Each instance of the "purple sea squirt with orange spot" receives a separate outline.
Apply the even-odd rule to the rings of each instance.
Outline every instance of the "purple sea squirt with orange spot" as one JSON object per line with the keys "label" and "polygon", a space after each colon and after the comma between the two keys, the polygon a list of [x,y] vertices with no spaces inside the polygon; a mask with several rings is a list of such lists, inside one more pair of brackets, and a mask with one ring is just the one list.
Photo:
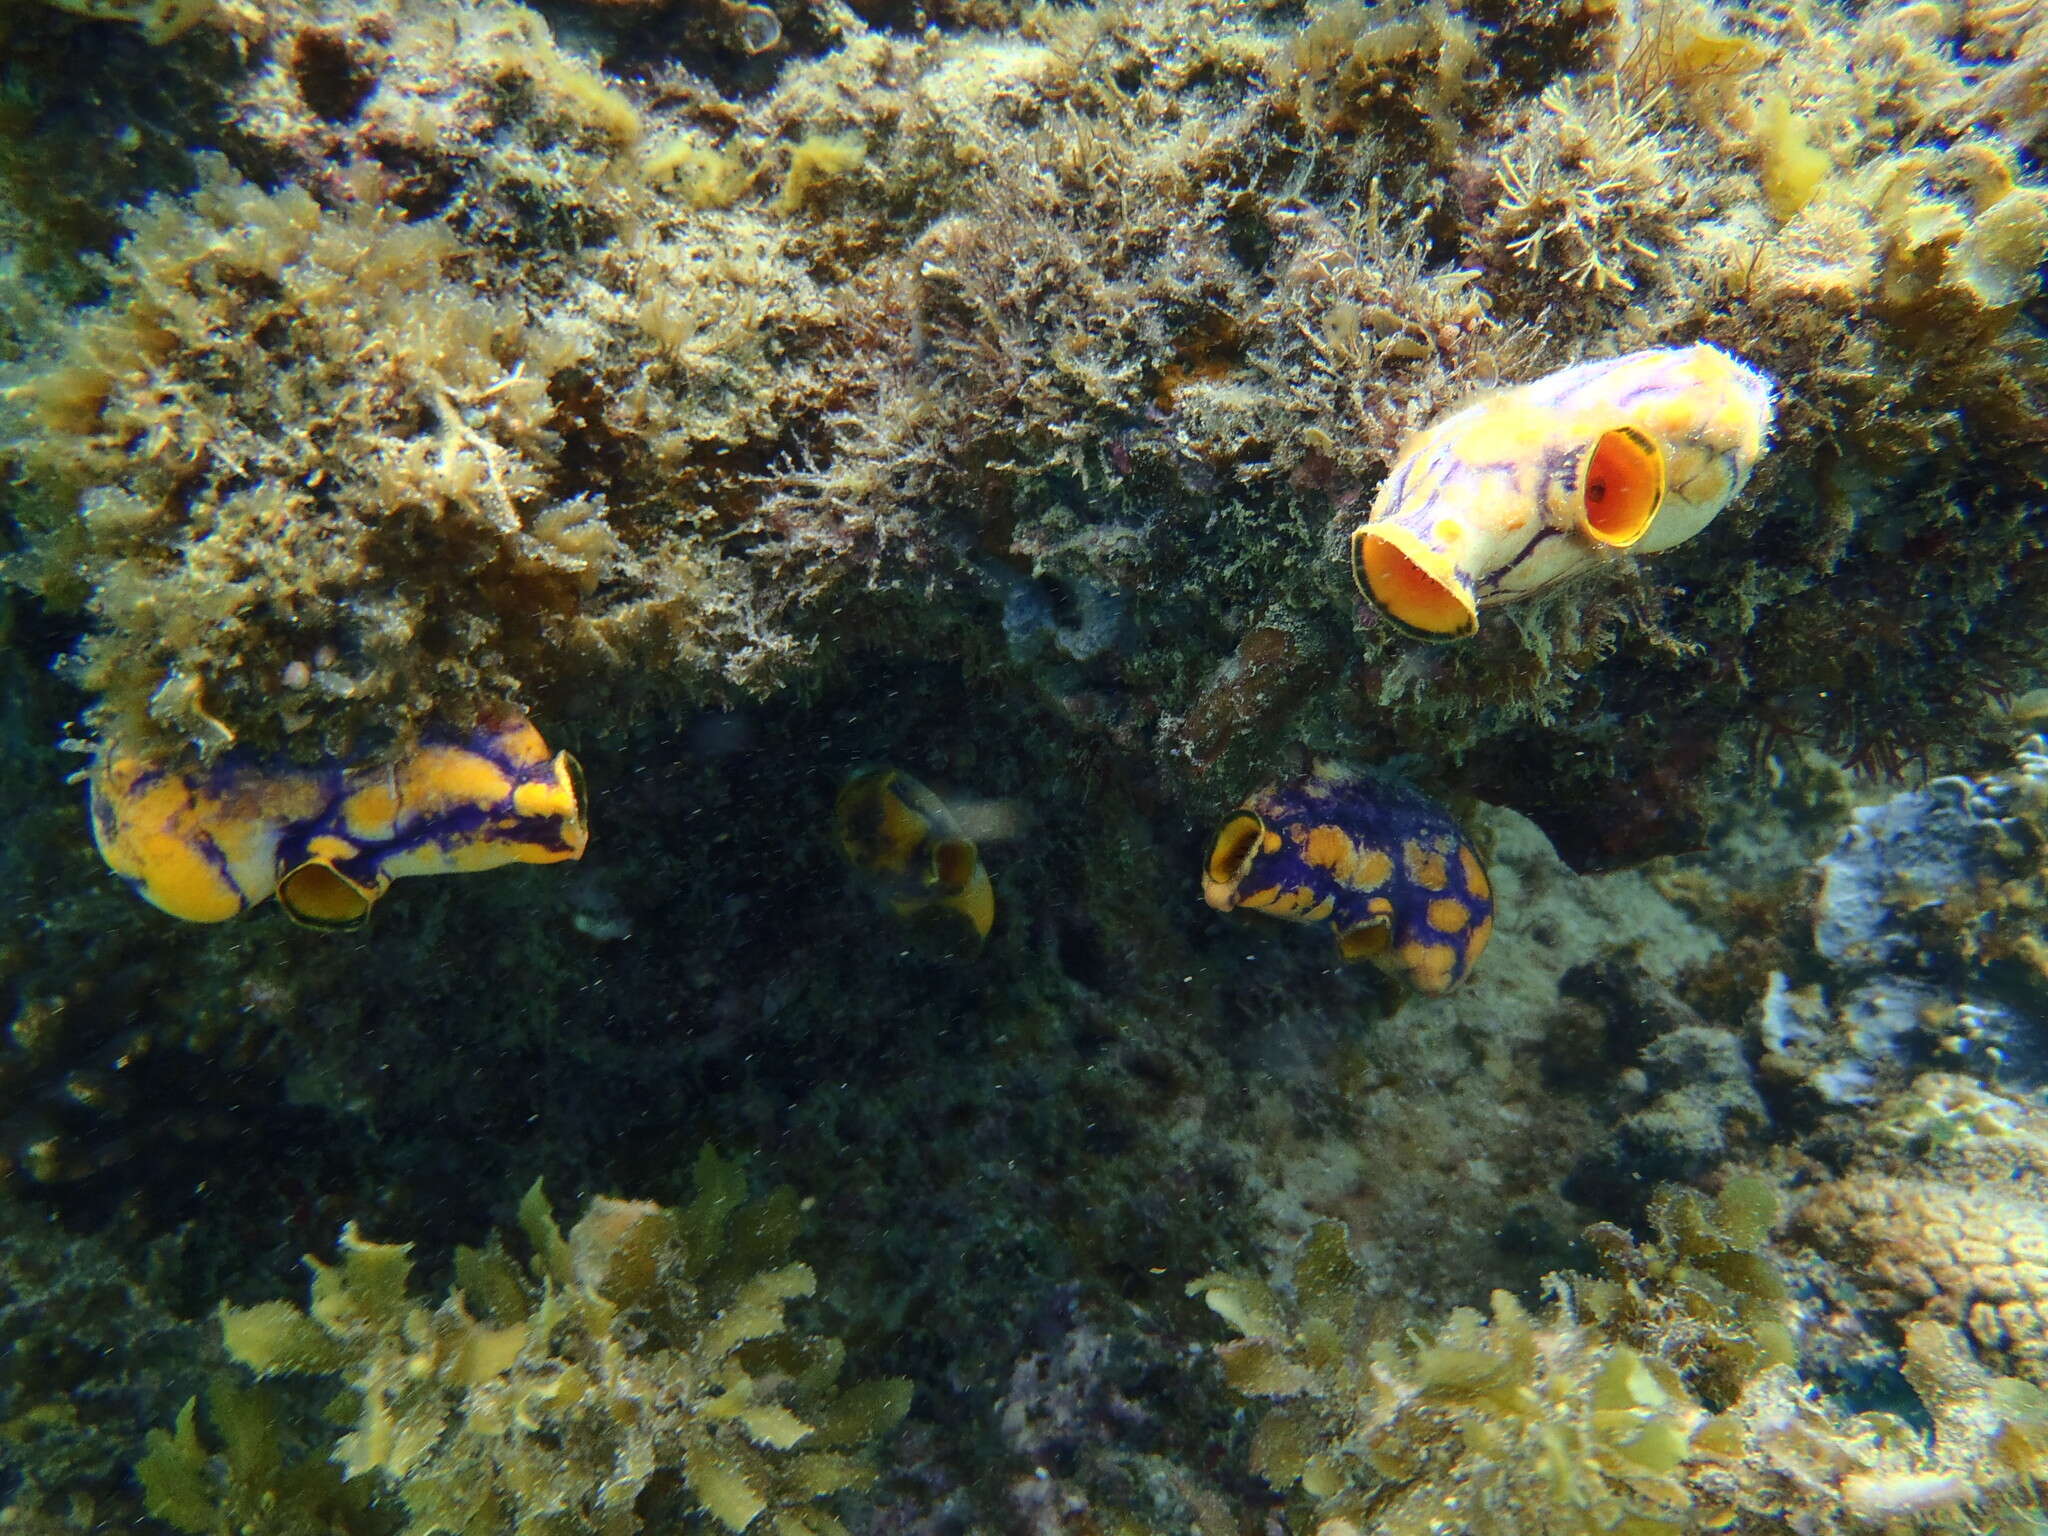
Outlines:
{"label": "purple sea squirt with orange spot", "polygon": [[1202,893],[1216,911],[1253,910],[1294,922],[1330,926],[1342,961],[1369,960],[1430,996],[1446,992],[1471,972],[1491,937],[1494,909],[1490,879],[1477,851],[1445,809],[1398,780],[1339,763],[1321,762],[1305,777],[1263,788],[1246,799],[1218,830],[1204,866]]}
{"label": "purple sea squirt with orange spot", "polygon": [[151,903],[176,918],[205,923],[226,921],[275,894],[288,917],[304,926],[336,930],[360,927],[393,880],[404,876],[478,871],[512,863],[550,863],[581,858],[588,839],[580,771],[568,752],[552,753],[526,719],[512,715],[480,723],[467,731],[430,736],[409,753],[390,763],[296,768],[232,757],[212,765],[178,768],[118,750],[102,750],[89,775],[93,835],[106,863]]}

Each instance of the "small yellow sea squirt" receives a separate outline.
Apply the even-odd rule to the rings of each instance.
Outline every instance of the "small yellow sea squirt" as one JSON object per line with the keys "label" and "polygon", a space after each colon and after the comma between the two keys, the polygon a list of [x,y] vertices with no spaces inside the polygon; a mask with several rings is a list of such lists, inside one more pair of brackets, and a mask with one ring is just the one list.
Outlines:
{"label": "small yellow sea squirt", "polygon": [[1404,447],[1350,545],[1354,578],[1361,593],[1407,634],[1438,642],[1474,634],[1481,605],[1526,599],[1624,550],[1642,556],[1669,549],[1698,533],[1740,492],[1763,451],[1774,419],[1773,386],[1767,377],[1719,348],[1704,344],[1652,349],[1576,365],[1522,385],[1486,394],[1436,422]]}
{"label": "small yellow sea squirt", "polygon": [[840,789],[834,811],[839,846],[847,861],[890,910],[956,950],[977,948],[993,927],[995,904],[993,888],[975,843],[965,835],[952,811],[934,792],[901,770],[874,766],[857,769]]}
{"label": "small yellow sea squirt", "polygon": [[115,749],[102,751],[88,776],[94,837],[105,861],[146,899],[172,916],[196,922],[224,922],[275,894],[288,917],[304,926],[336,930],[359,928],[392,881],[403,876],[476,871],[516,862],[548,863],[581,858],[588,839],[580,772],[568,752],[553,753],[526,719],[509,715],[458,734],[432,735],[396,763],[353,767],[279,768],[233,757],[209,766],[177,770]]}

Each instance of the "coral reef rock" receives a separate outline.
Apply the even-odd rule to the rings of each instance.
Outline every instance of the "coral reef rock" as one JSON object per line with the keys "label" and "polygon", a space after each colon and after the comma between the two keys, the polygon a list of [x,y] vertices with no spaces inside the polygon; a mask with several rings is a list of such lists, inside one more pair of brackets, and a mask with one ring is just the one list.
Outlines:
{"label": "coral reef rock", "polygon": [[1850,1172],[1810,1193],[1799,1210],[1799,1223],[1817,1249],[1844,1262],[1882,1311],[1961,1325],[1981,1352],[2040,1385],[2048,1385],[2048,1107],[1995,1093],[1948,1074],[1927,1074],[1885,1106],[1869,1149]]}
{"label": "coral reef rock", "polygon": [[[1691,810],[1759,733],[1801,733],[1868,763],[1966,764],[1984,741],[1983,706],[2043,655],[2048,577],[2027,550],[2048,368],[2032,318],[2048,211],[2026,155],[2041,127],[2037,36],[1997,7],[1781,7],[1334,5],[1302,19],[1216,0],[1045,10],[966,0],[899,32],[888,8],[722,5],[664,27],[632,5],[535,10],[505,0],[74,6],[144,21],[162,41],[37,9],[49,27],[116,40],[107,73],[174,80],[223,127],[150,147],[184,157],[153,194],[35,173],[82,143],[78,112],[34,110],[62,81],[25,81],[18,163],[0,163],[0,226],[56,253],[68,223],[95,231],[46,263],[12,269],[0,442],[21,546],[11,576],[86,629],[71,658],[100,733],[141,749],[286,751],[301,761],[400,751],[424,725],[511,704],[570,734],[628,713],[814,690],[876,651],[958,655],[973,686],[1024,684],[1062,705],[1077,741],[1148,766],[1207,813],[1211,772],[1265,778],[1291,741],[1370,760],[1418,750],[1546,825],[1578,868],[1682,847]],[[1415,432],[1481,392],[1660,348],[1733,354],[1778,384],[1779,441],[1734,509],[1651,567],[1614,559],[1445,656],[1423,654],[1350,590],[1343,543]],[[1618,783],[1648,803],[1589,847],[1561,828]]]}
{"label": "coral reef rock", "polygon": [[1358,1305],[1355,1268],[1338,1225],[1318,1228],[1295,1263],[1292,1304],[1255,1277],[1213,1275],[1193,1287],[1241,1336],[1220,1349],[1226,1378],[1244,1395],[1277,1401],[1254,1434],[1253,1467],[1288,1498],[1299,1532],[1417,1536],[1453,1528],[1481,1535],[1589,1536],[1593,1533],[1842,1532],[1894,1520],[1939,1528],[1966,1515],[1982,1530],[2023,1530],[2048,1453],[2048,1393],[1980,1366],[1951,1330],[1925,1320],[1908,1329],[1906,1374],[1933,1424],[1925,1435],[1888,1416],[1854,1417],[1814,1395],[1796,1375],[1785,1287],[1767,1251],[1776,1204],[1763,1180],[1735,1178],[1713,1205],[1686,1191],[1666,1191],[1653,1208],[1658,1239],[1639,1246],[1615,1229],[1593,1229],[1606,1277],[1557,1275],[1542,1313],[1496,1291],[1488,1316],[1468,1307],[1401,1340],[1379,1336]]}
{"label": "coral reef rock", "polygon": [[2014,1084],[2041,1083],[2048,1073],[2048,952],[2040,934],[2048,910],[2048,747],[2038,735],[2024,741],[2012,770],[1978,777],[1950,776],[1854,812],[1837,848],[1820,860],[1813,935],[1826,980],[1797,987],[1777,974],[1762,1002],[1758,1028],[1774,1074],[1800,1078],[1831,1103],[1869,1102],[1898,1086],[1913,1064],[1982,1060]]}

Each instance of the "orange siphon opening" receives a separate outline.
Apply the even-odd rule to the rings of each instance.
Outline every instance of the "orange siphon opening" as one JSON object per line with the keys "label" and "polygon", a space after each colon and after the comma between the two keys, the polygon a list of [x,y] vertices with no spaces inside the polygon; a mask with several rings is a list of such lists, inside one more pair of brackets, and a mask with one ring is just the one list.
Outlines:
{"label": "orange siphon opening", "polygon": [[1373,918],[1337,933],[1337,946],[1341,961],[1350,964],[1384,954],[1388,951],[1391,941],[1391,922],[1385,918]]}
{"label": "orange siphon opening", "polygon": [[366,922],[373,902],[371,894],[324,863],[312,860],[288,872],[279,882],[277,892],[280,905],[292,920],[304,926],[333,930],[353,929]]}
{"label": "orange siphon opening", "polygon": [[1354,562],[1360,586],[1385,615],[1417,634],[1428,638],[1449,639],[1470,635],[1476,627],[1476,615],[1468,600],[1451,586],[1433,576],[1384,537],[1367,527],[1353,535]]}
{"label": "orange siphon opening", "polygon": [[1583,477],[1582,498],[1584,526],[1592,536],[1610,547],[1626,548],[1639,541],[1648,530],[1666,494],[1663,456],[1657,445],[1639,430],[1623,427],[1601,433],[1588,456]]}
{"label": "orange siphon opening", "polygon": [[1233,904],[1236,884],[1247,871],[1264,835],[1264,824],[1256,814],[1241,810],[1232,816],[1218,832],[1205,868],[1204,894],[1209,904],[1217,910],[1229,910]]}

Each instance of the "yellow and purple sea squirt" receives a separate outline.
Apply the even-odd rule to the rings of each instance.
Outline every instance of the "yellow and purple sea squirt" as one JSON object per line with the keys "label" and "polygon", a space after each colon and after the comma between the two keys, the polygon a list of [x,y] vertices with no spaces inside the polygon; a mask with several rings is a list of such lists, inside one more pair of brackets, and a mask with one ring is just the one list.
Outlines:
{"label": "yellow and purple sea squirt", "polygon": [[227,921],[275,894],[288,917],[304,926],[334,930],[358,928],[394,879],[411,875],[472,872],[511,863],[550,863],[581,858],[588,840],[580,771],[567,751],[551,754],[533,725],[515,714],[458,733],[430,734],[408,754],[388,764],[302,768],[264,764],[232,756],[211,765],[177,768],[111,749],[102,751],[88,776],[94,837],[106,863],[157,908],[187,921]]}
{"label": "yellow and purple sea squirt", "polygon": [[858,876],[895,915],[927,933],[942,947],[961,953],[976,950],[992,929],[996,907],[993,887],[976,847],[943,799],[910,775],[890,767],[872,766],[855,769],[838,793],[834,818],[841,852]]}
{"label": "yellow and purple sea squirt", "polygon": [[1396,779],[1325,761],[1305,777],[1258,790],[1225,821],[1213,840],[1203,871],[1204,900],[1217,911],[1246,910],[1332,929],[1342,961],[1368,960],[1435,996],[1461,981],[1478,961],[1491,936],[1494,910],[1491,882],[1479,854],[1445,809]]}
{"label": "yellow and purple sea squirt", "polygon": [[1709,343],[1657,349],[1579,364],[1521,385],[1485,394],[1436,422],[1405,445],[1350,544],[1354,579],[1361,593],[1407,634],[1442,642],[1474,634],[1481,605],[1525,599],[1622,552],[1649,556],[1697,535],[1740,492],[1763,451],[1774,419],[1773,385],[1765,375]]}

